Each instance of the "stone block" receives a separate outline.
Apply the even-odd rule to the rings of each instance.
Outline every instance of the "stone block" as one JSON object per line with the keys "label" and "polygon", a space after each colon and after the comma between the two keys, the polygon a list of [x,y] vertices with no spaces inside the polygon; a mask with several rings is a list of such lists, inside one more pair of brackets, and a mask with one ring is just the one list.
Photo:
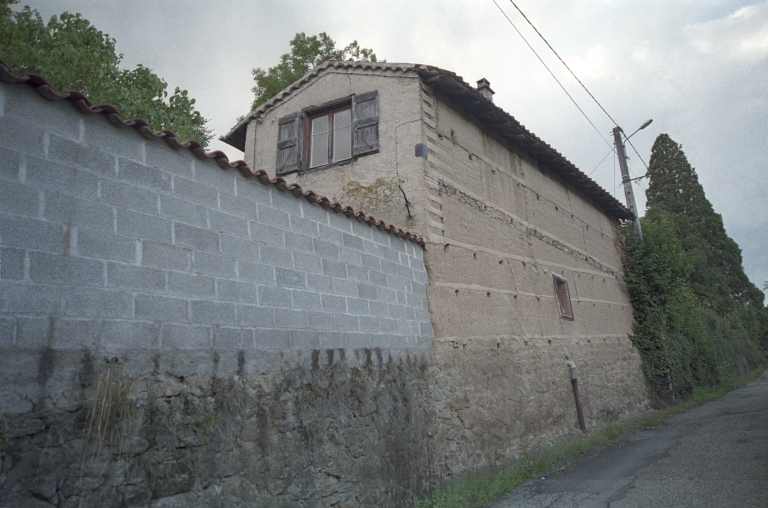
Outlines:
{"label": "stone block", "polygon": [[188,249],[176,247],[171,245],[157,243],[145,240],[142,244],[142,266],[146,266],[164,269],[186,272],[190,270],[192,255],[192,251]]}
{"label": "stone block", "polygon": [[347,313],[346,300],[343,296],[339,296],[327,294],[321,294],[322,304],[322,308],[325,312],[336,313]]}
{"label": "stone block", "polygon": [[189,179],[173,176],[173,193],[177,198],[197,203],[205,206],[211,209],[218,209],[219,199],[219,193],[217,189],[204,185],[197,181],[187,180]]}
{"label": "stone block", "polygon": [[259,245],[257,242],[236,237],[224,234],[220,234],[221,248],[221,254],[228,257],[248,261],[256,261],[260,260]]}
{"label": "stone block", "polygon": [[335,212],[329,212],[328,216],[329,220],[329,226],[332,228],[343,232],[352,233],[352,223],[357,221],[355,219],[351,219],[347,217],[343,213]]}
{"label": "stone block", "polygon": [[364,299],[354,298],[347,298],[346,301],[347,305],[348,313],[354,315],[369,315],[370,313],[369,301]]}
{"label": "stone block", "polygon": [[118,291],[78,288],[71,288],[61,295],[64,301],[63,314],[69,317],[127,318],[133,318],[133,298],[131,294],[123,291]]}
{"label": "stone block", "polygon": [[48,191],[45,196],[45,204],[44,217],[50,221],[74,226],[87,228],[109,233],[114,233],[114,220],[112,207],[92,200],[83,200],[56,192]]}
{"label": "stone block", "polygon": [[383,302],[393,304],[398,303],[397,299],[396,292],[390,289],[386,288],[378,288],[378,299]]}
{"label": "stone block", "polygon": [[26,184],[31,186],[85,199],[93,199],[97,196],[98,184],[98,178],[95,174],[69,166],[62,165],[33,157],[28,157],[26,165]]}
{"label": "stone block", "polygon": [[391,247],[391,241],[398,241],[399,239],[377,228],[371,228],[371,235],[370,239],[375,242],[386,247]]}
{"label": "stone block", "polygon": [[388,234],[389,238],[389,246],[393,249],[399,252],[407,255],[408,253],[406,247],[407,241],[401,238],[398,238]]}
{"label": "stone block", "polygon": [[0,279],[0,312],[7,313],[34,315],[59,315],[61,312],[61,292],[59,288],[55,288],[44,286],[35,286],[14,282],[8,280]]}
{"label": "stone block", "polygon": [[275,325],[276,328],[294,329],[307,329],[307,311],[301,310],[296,310],[280,308],[274,309]]}
{"label": "stone block", "polygon": [[322,331],[318,333],[320,348],[325,349],[332,349],[347,348],[349,345],[347,338],[347,334],[339,331],[330,331],[326,332]]}
{"label": "stone block", "polygon": [[117,209],[117,233],[126,236],[168,244],[172,244],[172,222],[165,219],[124,209]]}
{"label": "stone block", "polygon": [[262,286],[259,289],[259,296],[258,303],[263,306],[268,307],[275,307],[290,308],[292,304],[292,299],[290,290],[282,288]]}
{"label": "stone block", "polygon": [[256,350],[281,350],[286,351],[290,349],[290,330],[260,329],[258,328],[254,330],[255,334],[254,346]]}
{"label": "stone block", "polygon": [[194,156],[186,150],[175,150],[169,147],[165,143],[149,141],[145,145],[145,160],[147,166],[157,168],[188,178],[192,178],[193,174],[193,166],[195,162]]}
{"label": "stone block", "polygon": [[261,243],[259,243],[259,255],[262,263],[277,267],[292,268],[293,266],[293,259],[290,251]]}
{"label": "stone block", "polygon": [[304,235],[311,238],[317,238],[319,234],[318,231],[318,223],[294,215],[290,215],[290,230],[298,234]]}
{"label": "stone block", "polygon": [[333,286],[333,290],[334,294],[346,296],[351,297],[358,297],[358,283],[344,279],[332,278]]}
{"label": "stone block", "polygon": [[403,278],[407,280],[411,280],[415,279],[413,270],[403,265],[398,265],[398,274]]}
{"label": "stone block", "polygon": [[[201,251],[198,251],[193,253],[192,272],[213,277],[218,277],[230,279],[235,279],[237,275],[236,268],[236,260],[231,257],[214,254]],[[222,243],[225,243],[224,239],[222,237]],[[241,266],[245,262],[240,262]]]}
{"label": "stone block", "polygon": [[321,298],[319,293],[297,290],[292,290],[292,307],[296,309],[313,310],[321,310]]}
{"label": "stone block", "polygon": [[174,197],[166,195],[159,195],[159,215],[165,218],[203,228],[207,228],[208,224],[208,209],[201,205]]}
{"label": "stone block", "polygon": [[314,250],[313,242],[311,238],[302,234],[287,231],[284,234],[284,242],[285,248],[294,252],[299,252],[313,254]]}
{"label": "stone block", "polygon": [[249,326],[253,326],[263,328],[270,328],[274,326],[274,318],[273,309],[270,307],[265,307],[254,305],[236,305],[236,311],[237,317],[236,321],[238,325]]}
{"label": "stone block", "polygon": [[206,276],[194,274],[188,274],[176,272],[167,272],[168,286],[168,293],[190,297],[215,297],[215,282],[213,278]]}
{"label": "stone block", "polygon": [[370,269],[377,272],[381,271],[381,262],[379,257],[373,256],[369,254],[361,254],[361,258],[362,266]]}
{"label": "stone block", "polygon": [[388,318],[380,318],[380,325],[382,333],[399,334],[399,323],[397,320]]}
{"label": "stone block", "polygon": [[259,242],[278,247],[287,247],[284,236],[290,235],[295,236],[293,233],[287,232],[284,233],[282,230],[253,221],[249,221],[249,227],[250,239],[255,242]]}
{"label": "stone block", "polygon": [[371,240],[373,235],[373,231],[378,231],[367,224],[359,221],[350,219],[351,224],[352,228],[352,234],[357,237],[362,238],[367,240]]}
{"label": "stone block", "polygon": [[21,317],[17,319],[16,342],[16,346],[21,349],[38,350],[43,347],[52,345],[52,340],[55,319],[46,317],[33,318],[29,317]]}
{"label": "stone block", "polygon": [[139,186],[166,193],[170,193],[171,189],[171,174],[154,167],[149,167],[137,162],[127,159],[119,157],[117,160],[118,172],[118,179]]}
{"label": "stone block", "polygon": [[359,321],[359,317],[354,315],[342,314],[337,313],[335,316],[335,329],[339,331],[349,332],[358,331],[360,328]]}
{"label": "stone block", "polygon": [[60,256],[41,252],[29,252],[30,263],[29,272],[30,278],[33,282],[42,284],[78,287],[104,287],[104,266],[102,261],[82,258]]}
{"label": "stone block", "polygon": [[319,239],[315,239],[313,243],[314,243],[314,250],[317,255],[325,259],[330,260],[338,260],[339,256],[339,246],[335,244]]}
{"label": "stone block", "polygon": [[302,271],[278,267],[275,267],[275,277],[277,286],[281,287],[299,289],[306,289],[306,274]]}
{"label": "stone block", "polygon": [[362,267],[361,253],[352,249],[345,247],[339,247],[339,257],[340,261],[347,263],[346,264],[351,266]]}
{"label": "stone block", "polygon": [[368,270],[368,275],[370,283],[378,287],[387,287],[389,282],[388,277],[384,274],[380,272],[372,270]]}
{"label": "stone block", "polygon": [[400,276],[397,264],[387,260],[381,259],[381,270],[384,274],[396,276]]}
{"label": "stone block", "polygon": [[85,127],[84,143],[88,145],[100,147],[106,151],[135,161],[141,161],[145,142],[144,138],[137,132],[132,129],[114,127],[106,118],[97,115],[86,118]]}
{"label": "stone block", "polygon": [[374,316],[385,317],[389,317],[389,305],[383,302],[375,301],[369,301],[370,314]]}
{"label": "stone block", "polygon": [[19,172],[21,161],[21,157],[18,151],[0,147],[0,180],[18,182]]}
{"label": "stone block", "polygon": [[312,273],[307,273],[307,289],[320,292],[333,292],[333,279],[329,277]]}
{"label": "stone block", "polygon": [[109,262],[107,268],[107,283],[109,287],[115,288],[136,290],[161,293],[166,291],[166,283],[165,272],[159,269],[147,267]]}
{"label": "stone block", "polygon": [[348,277],[347,272],[347,266],[343,263],[338,261],[334,261],[329,259],[323,259],[322,262],[323,274],[327,276],[333,277],[337,279],[345,279]]}
{"label": "stone block", "polygon": [[223,327],[214,329],[213,342],[213,348],[219,350],[254,350],[254,332],[252,329],[236,328],[226,328]]}
{"label": "stone block", "polygon": [[191,321],[194,323],[200,323],[221,325],[222,324],[235,324],[234,304],[227,302],[219,302],[200,300],[193,300],[191,303]]}
{"label": "stone block", "polygon": [[77,233],[77,255],[81,257],[94,258],[133,264],[137,262],[137,242],[135,239],[82,228],[78,228]]}
{"label": "stone block", "polygon": [[318,224],[319,236],[321,240],[322,240],[338,246],[342,245],[344,232],[324,225]]}
{"label": "stone block", "polygon": [[311,350],[318,349],[320,346],[319,335],[317,331],[311,330],[290,330],[291,349],[296,350]]}
{"label": "stone block", "polygon": [[289,215],[286,213],[261,204],[257,205],[258,222],[267,225],[283,230],[287,230],[290,228]]}
{"label": "stone block", "polygon": [[211,327],[199,326],[175,325],[163,325],[161,340],[163,350],[205,350],[210,349],[212,331]]}
{"label": "stone block", "polygon": [[115,167],[115,157],[97,147],[80,143],[76,141],[55,135],[56,134],[49,134],[47,158],[52,161],[63,164],[82,167],[103,175],[114,177],[116,176]]}
{"label": "stone block", "polygon": [[365,333],[348,333],[347,335],[348,347],[356,349],[367,348],[371,347],[371,338],[369,334]]}
{"label": "stone block", "polygon": [[389,307],[389,316],[394,319],[399,320],[406,320],[407,318],[406,311],[406,307],[402,305],[390,304]]}
{"label": "stone block", "polygon": [[151,215],[158,215],[158,195],[152,191],[112,180],[108,179],[101,179],[100,201],[123,208]]}
{"label": "stone block", "polygon": [[97,348],[102,341],[102,336],[107,335],[111,329],[104,329],[104,323],[96,319],[55,319],[53,323],[51,347],[57,350],[75,350],[86,349],[93,350]]}
{"label": "stone block", "polygon": [[323,312],[309,311],[307,314],[308,328],[311,330],[333,330],[335,325],[334,314]]}
{"label": "stone block", "polygon": [[255,304],[259,303],[259,287],[255,283],[234,281],[223,279],[216,280],[218,298],[223,301],[229,301],[239,303],[244,303]]}
{"label": "stone block", "polygon": [[301,209],[300,204],[302,199],[295,196],[289,192],[272,190],[272,206],[276,209],[295,216],[301,216]]}
{"label": "stone block", "polygon": [[301,201],[302,217],[322,225],[328,225],[328,211],[318,204],[314,204],[304,200]]}
{"label": "stone block", "polygon": [[363,239],[357,236],[351,234],[343,233],[343,246],[362,252],[364,251],[364,243]]}
{"label": "stone block", "polygon": [[179,322],[183,323],[189,321],[189,304],[187,300],[151,295],[140,294],[135,296],[135,317],[137,320],[170,322]]}
{"label": "stone block", "polygon": [[220,247],[219,234],[210,230],[179,223],[174,223],[174,242],[177,247],[186,247],[198,250],[216,253],[220,253]]}
{"label": "stone block", "polygon": [[250,235],[248,222],[246,219],[226,213],[219,212],[211,209],[208,213],[209,217],[209,222],[211,230],[250,240]]}
{"label": "stone block", "polygon": [[35,188],[12,181],[3,181],[0,187],[0,210],[11,214],[35,217],[38,215],[40,207],[39,202],[39,191]]}
{"label": "stone block", "polygon": [[373,333],[377,333],[381,330],[380,323],[380,318],[377,317],[361,316],[359,318],[359,323],[360,331],[364,332]]}
{"label": "stone block", "polygon": [[229,195],[235,196],[235,179],[241,176],[235,169],[223,169],[219,165],[212,161],[196,161],[195,174],[194,180],[209,186]]}
{"label": "stone block", "polygon": [[13,151],[42,157],[44,153],[43,144],[44,131],[32,126],[27,123],[5,116],[0,124],[0,146],[13,150]]}
{"label": "stone block", "polygon": [[294,252],[292,254],[293,260],[293,264],[297,269],[307,273],[308,274],[322,274],[322,266],[321,259],[311,254],[307,254]]}
{"label": "stone block", "polygon": [[358,282],[368,283],[369,281],[368,269],[358,266],[351,265],[347,265],[347,275],[349,279]]}
{"label": "stone block", "polygon": [[221,193],[219,202],[221,211],[230,214],[249,220],[255,220],[257,217],[257,212],[256,205],[251,201],[243,197],[229,195],[225,193]]}
{"label": "stone block", "polygon": [[358,283],[357,286],[357,293],[360,298],[364,298],[370,300],[375,300],[379,299],[379,290],[374,286],[368,284]]}
{"label": "stone block", "polygon": [[237,195],[255,203],[271,204],[271,193],[272,189],[271,185],[263,185],[258,179],[252,178],[247,179],[243,178],[239,178],[235,180],[237,191]]}
{"label": "stone block", "polygon": [[0,279],[9,280],[24,280],[24,273],[25,253],[23,250],[8,248],[0,248]]}

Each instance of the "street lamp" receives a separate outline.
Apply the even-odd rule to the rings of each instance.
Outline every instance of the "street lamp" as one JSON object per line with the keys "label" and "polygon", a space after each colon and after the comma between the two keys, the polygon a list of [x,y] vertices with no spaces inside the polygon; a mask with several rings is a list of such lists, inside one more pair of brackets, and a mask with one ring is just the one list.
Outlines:
{"label": "street lamp", "polygon": [[[613,130],[614,137],[621,170],[624,189],[627,206],[631,212],[635,215],[635,231],[638,237],[642,240],[643,236],[639,216],[636,205],[632,187],[632,183],[629,175],[627,163],[627,158],[624,144],[621,138],[622,129],[617,125]],[[639,131],[647,127],[652,123],[652,119],[645,122],[635,131],[625,138],[628,139]]]}

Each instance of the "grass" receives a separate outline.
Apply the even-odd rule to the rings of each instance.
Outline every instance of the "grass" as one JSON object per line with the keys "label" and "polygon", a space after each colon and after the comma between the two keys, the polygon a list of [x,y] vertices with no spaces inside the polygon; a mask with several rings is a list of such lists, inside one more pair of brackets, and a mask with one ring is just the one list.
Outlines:
{"label": "grass", "polygon": [[541,452],[524,456],[512,465],[471,475],[435,489],[430,496],[421,500],[415,507],[419,508],[477,508],[489,505],[503,494],[515,489],[527,480],[545,473],[558,473],[574,465],[580,455],[595,447],[606,444],[628,430],[653,427],[672,415],[686,411],[705,402],[716,398],[760,376],[765,368],[764,366],[751,372],[713,387],[696,389],[691,397],[676,405],[653,414],[637,422],[616,424],[578,438],[567,438],[544,448]]}
{"label": "grass", "polygon": [[130,381],[119,367],[110,364],[99,374],[95,382],[95,389],[92,398],[86,402],[86,421],[85,426],[87,442],[94,438],[98,444],[95,455],[100,453],[102,444],[120,434],[122,430],[121,426],[131,414],[131,406],[127,396],[130,388]]}

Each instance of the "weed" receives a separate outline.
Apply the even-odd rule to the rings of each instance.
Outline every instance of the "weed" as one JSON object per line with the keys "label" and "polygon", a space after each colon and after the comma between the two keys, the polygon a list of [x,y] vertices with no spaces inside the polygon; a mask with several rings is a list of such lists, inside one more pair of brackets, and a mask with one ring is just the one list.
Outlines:
{"label": "weed", "polygon": [[204,414],[203,422],[202,422],[205,429],[209,429],[213,428],[216,424],[216,422],[215,415],[211,412]]}
{"label": "weed", "polygon": [[12,436],[4,431],[0,433],[0,458],[3,458],[10,443]]}
{"label": "weed", "polygon": [[116,438],[125,429],[121,427],[131,415],[131,406],[128,397],[130,386],[130,381],[124,373],[121,367],[114,362],[110,362],[107,366],[98,376],[95,383],[95,390],[92,398],[86,402],[86,442],[96,438],[98,445],[95,455],[99,455],[103,442]]}

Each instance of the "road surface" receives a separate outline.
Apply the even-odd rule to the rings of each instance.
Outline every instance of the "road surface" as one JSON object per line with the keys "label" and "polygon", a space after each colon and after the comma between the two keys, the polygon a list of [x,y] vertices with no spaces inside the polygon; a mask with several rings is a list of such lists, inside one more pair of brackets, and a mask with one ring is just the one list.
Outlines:
{"label": "road surface", "polygon": [[634,430],[622,437],[623,444],[607,448],[574,467],[557,475],[527,482],[498,501],[492,508],[560,508],[711,507],[768,507],[768,369],[761,377],[718,399],[670,418],[655,428]]}

